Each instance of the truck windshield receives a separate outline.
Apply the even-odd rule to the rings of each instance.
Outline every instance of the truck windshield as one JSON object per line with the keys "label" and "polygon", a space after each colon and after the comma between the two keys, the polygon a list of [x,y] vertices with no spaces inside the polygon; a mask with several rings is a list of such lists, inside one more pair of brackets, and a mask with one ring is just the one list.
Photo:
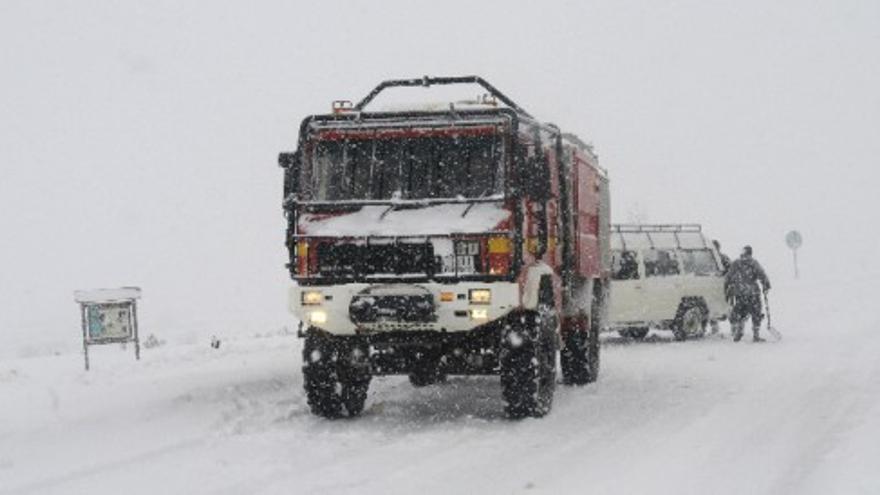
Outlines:
{"label": "truck windshield", "polygon": [[422,136],[360,139],[318,139],[312,148],[311,158],[304,165],[301,195],[305,201],[364,200],[466,198],[484,197],[503,193],[504,175],[502,138],[497,134],[472,136]]}

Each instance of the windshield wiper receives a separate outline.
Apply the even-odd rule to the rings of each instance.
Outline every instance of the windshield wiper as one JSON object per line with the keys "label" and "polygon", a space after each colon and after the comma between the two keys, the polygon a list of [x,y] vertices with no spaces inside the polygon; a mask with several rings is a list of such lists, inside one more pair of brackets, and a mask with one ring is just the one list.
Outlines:
{"label": "windshield wiper", "polygon": [[484,198],[485,198],[486,194],[492,189],[487,187],[479,196],[470,200],[468,205],[462,213],[460,218],[464,218],[468,214],[475,204]]}
{"label": "windshield wiper", "polygon": [[384,219],[387,214],[396,209],[397,205],[398,204],[392,203],[388,208],[383,211],[379,218],[380,220]]}

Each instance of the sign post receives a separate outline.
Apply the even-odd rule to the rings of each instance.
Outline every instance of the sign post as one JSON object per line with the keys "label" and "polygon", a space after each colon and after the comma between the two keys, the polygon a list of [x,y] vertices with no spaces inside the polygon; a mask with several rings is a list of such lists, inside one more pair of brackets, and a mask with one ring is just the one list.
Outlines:
{"label": "sign post", "polygon": [[89,356],[89,346],[116,343],[134,343],[136,360],[139,360],[140,351],[137,321],[136,300],[140,298],[141,292],[140,288],[134,287],[124,287],[117,289],[100,289],[74,292],[75,301],[80,304],[85,365],[86,370],[90,369]]}
{"label": "sign post", "polygon": [[787,232],[785,239],[788,246],[792,251],[793,255],[795,279],[799,279],[799,271],[797,257],[797,249],[801,246],[803,241],[802,236],[799,231],[795,230]]}

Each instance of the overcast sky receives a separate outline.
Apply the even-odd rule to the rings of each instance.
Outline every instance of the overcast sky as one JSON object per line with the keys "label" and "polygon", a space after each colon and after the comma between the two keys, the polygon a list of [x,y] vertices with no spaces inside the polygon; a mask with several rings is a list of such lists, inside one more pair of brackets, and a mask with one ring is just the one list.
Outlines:
{"label": "overcast sky", "polygon": [[170,1],[130,2],[2,0],[0,10],[0,336],[76,342],[79,324],[73,289],[133,285],[143,286],[142,325],[145,332],[182,340],[196,334],[268,331],[289,323],[285,303],[287,285],[277,152],[294,148],[298,124],[306,114],[328,112],[332,99],[358,99],[382,79],[426,75],[481,74],[537,117],[555,123],[593,143],[612,179],[613,216],[616,221],[699,222],[733,254],[749,242],[774,277],[790,276],[790,258],[782,239],[788,228],[802,229],[804,272],[830,271],[876,273],[880,116],[880,1],[863,1],[478,2],[436,1],[340,2]]}

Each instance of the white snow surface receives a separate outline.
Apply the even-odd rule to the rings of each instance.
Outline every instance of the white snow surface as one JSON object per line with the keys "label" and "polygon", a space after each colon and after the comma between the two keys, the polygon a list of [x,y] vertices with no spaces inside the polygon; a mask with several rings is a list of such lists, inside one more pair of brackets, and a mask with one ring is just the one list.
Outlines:
{"label": "white snow surface", "polygon": [[116,346],[92,349],[92,372],[82,371],[82,356],[76,353],[0,361],[0,494],[189,494],[347,494],[565,494],[652,493],[687,494],[880,493],[876,462],[880,457],[880,343],[877,315],[864,309],[873,307],[873,280],[866,276],[863,280],[777,281],[772,294],[773,324],[785,334],[782,343],[733,343],[726,334],[678,344],[665,332],[653,332],[644,343],[631,343],[609,336],[602,345],[602,374],[597,384],[579,388],[559,386],[552,412],[545,418],[512,422],[503,418],[498,378],[451,378],[446,384],[414,390],[404,377],[374,378],[365,412],[361,418],[331,421],[311,416],[304,401],[300,369],[301,341],[291,334],[277,333],[227,340],[216,351],[205,342],[145,349],[140,363]]}
{"label": "white snow surface", "polygon": [[477,233],[491,231],[501,222],[510,216],[510,212],[502,207],[501,203],[476,203],[472,205],[466,204],[441,204],[409,209],[389,209],[390,205],[373,205],[365,206],[353,213],[330,217],[309,214],[303,215],[301,224],[306,234],[317,236],[362,236],[367,235],[402,236],[441,235],[451,233]]}
{"label": "white snow surface", "polygon": [[76,302],[107,302],[139,299],[141,296],[141,289],[136,287],[123,287],[121,288],[98,289],[82,290],[78,290],[74,292],[74,298]]}

